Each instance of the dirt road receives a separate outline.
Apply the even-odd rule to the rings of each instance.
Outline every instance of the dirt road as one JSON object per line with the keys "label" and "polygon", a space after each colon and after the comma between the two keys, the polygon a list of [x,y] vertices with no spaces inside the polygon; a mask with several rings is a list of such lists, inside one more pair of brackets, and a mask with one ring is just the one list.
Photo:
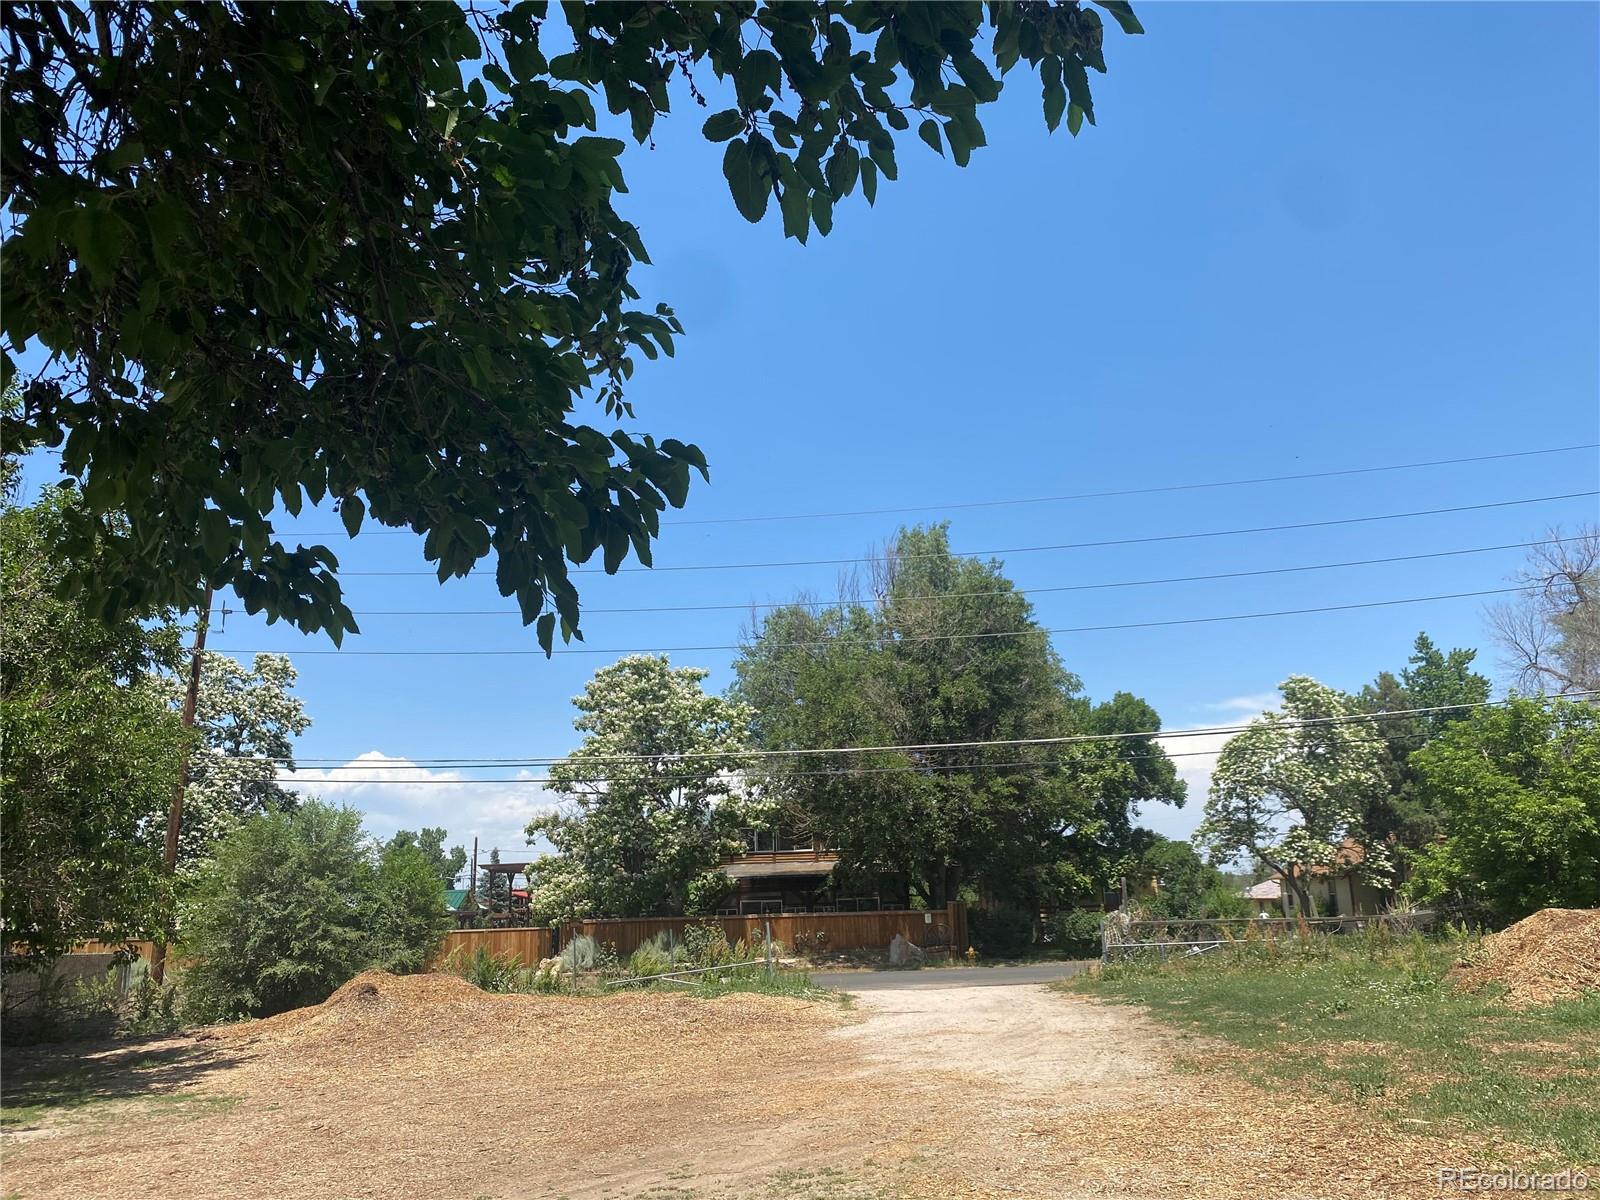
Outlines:
{"label": "dirt road", "polygon": [[[853,1008],[749,995],[710,1001],[676,994],[588,998],[485,995],[451,977],[358,979],[326,1005],[213,1035],[101,1052],[76,1065],[93,1101],[28,1117],[5,1134],[3,1194],[35,1200],[159,1191],[166,1200],[315,1196],[605,1200],[640,1195],[678,1200],[888,1200],[892,1197],[1322,1197],[1438,1196],[1432,1168],[1459,1160],[1448,1148],[1370,1126],[1357,1111],[1260,1093],[1227,1077],[1183,1068],[1210,1048],[1178,1038],[1126,1008],[1103,1006],[1029,983],[861,989]],[[39,1099],[28,1083],[42,1053],[7,1054],[7,1104]]]}

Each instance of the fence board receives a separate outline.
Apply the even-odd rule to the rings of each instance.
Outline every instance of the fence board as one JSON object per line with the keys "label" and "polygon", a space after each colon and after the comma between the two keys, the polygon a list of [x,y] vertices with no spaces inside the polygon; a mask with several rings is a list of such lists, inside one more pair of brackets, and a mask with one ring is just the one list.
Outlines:
{"label": "fence board", "polygon": [[545,927],[474,930],[459,930],[448,933],[430,963],[430,968],[438,968],[453,954],[459,952],[462,958],[474,955],[480,946],[497,955],[514,955],[524,966],[534,966],[555,953],[555,929]]}
{"label": "fence board", "polygon": [[619,956],[626,957],[642,944],[664,931],[679,937],[689,924],[714,923],[721,926],[730,944],[742,938],[751,945],[762,940],[765,926],[770,923],[773,938],[793,950],[797,935],[827,934],[827,950],[885,949],[897,933],[918,946],[964,952],[967,946],[965,906],[957,901],[941,910],[898,910],[845,913],[802,913],[730,916],[710,918],[660,917],[574,920],[561,925],[561,942],[582,934],[612,945]]}

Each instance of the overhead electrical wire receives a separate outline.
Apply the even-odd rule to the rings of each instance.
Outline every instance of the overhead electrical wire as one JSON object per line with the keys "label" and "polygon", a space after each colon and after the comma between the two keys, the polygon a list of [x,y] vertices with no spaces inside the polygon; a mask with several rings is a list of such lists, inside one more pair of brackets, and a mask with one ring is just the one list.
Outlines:
{"label": "overhead electrical wire", "polygon": [[[900,645],[942,641],[985,640],[1219,623],[1355,610],[1535,591],[1538,585],[1531,585],[1302,608],[1184,618],[1078,626],[916,636],[893,639],[893,644]],[[218,647],[219,652],[238,654],[282,654],[290,657],[319,656],[362,657],[499,657],[545,655],[544,649],[518,648],[494,649],[383,650],[253,649]],[[745,649],[742,644],[705,644],[638,648],[557,647],[550,652],[554,655],[591,655],[614,656],[731,651]],[[877,643],[862,639],[824,639],[766,643],[771,648],[801,648],[835,645],[869,645]]]}
{"label": "overhead electrical wire", "polygon": [[[1521,451],[1364,467],[1212,481],[1003,499],[942,502],[904,506],[735,517],[673,519],[662,524],[677,527],[701,525],[743,524],[892,515],[941,510],[962,510],[1029,505],[1218,489],[1318,479],[1345,477],[1552,455],[1600,448],[1600,443],[1593,442]],[[311,531],[295,534],[307,537],[348,536],[342,531]],[[411,529],[363,530],[367,534],[407,534]]]}
{"label": "overhead electrical wire", "polygon": [[[1599,489],[1508,500],[1356,517],[1171,534],[950,552],[960,557],[983,557],[1192,540],[1342,526],[1529,505],[1600,495]],[[690,564],[646,567],[619,567],[616,572],[604,572],[602,568],[573,568],[568,574],[611,574],[649,572],[654,573],[858,565],[876,561],[872,556],[733,563]],[[367,577],[438,576],[437,570],[410,570],[384,571],[340,569],[341,577]],[[940,555],[898,555],[901,561],[944,556]]]}
{"label": "overhead electrical wire", "polygon": [[[918,753],[959,750],[1091,744],[1155,738],[1165,740],[1236,734],[1251,728],[1250,721],[1230,724],[1174,729],[1075,734],[1041,737],[829,747],[784,748],[702,752],[584,756],[587,763],[677,763],[706,759],[786,759],[845,754]],[[1310,728],[1456,713],[1504,706],[1508,700],[1404,708],[1306,719],[1283,719],[1276,722],[1279,728]],[[566,760],[570,754],[508,758],[430,758],[397,760],[412,766],[432,765],[465,767],[546,766]],[[214,755],[215,760],[280,763],[288,760],[261,756]],[[1564,699],[1582,699],[1600,694],[1591,690],[1565,694]],[[296,764],[341,761],[324,756],[320,758],[296,758]]]}
{"label": "overhead electrical wire", "polygon": [[[1035,587],[979,590],[894,597],[898,603],[979,598],[1007,595],[1038,595],[1236,579],[1465,556],[1562,544],[1579,539],[1573,536],[1479,547],[1325,563],[1148,579]],[[840,607],[841,600],[816,601],[796,600],[780,602],[749,602],[724,604],[612,607],[583,606],[585,615],[616,614],[741,611],[789,608],[826,609]],[[429,609],[411,610],[355,609],[357,617],[482,616],[521,617],[513,608],[488,609]]]}
{"label": "overhead electrical wire", "polygon": [[[1023,760],[997,763],[926,764],[873,767],[850,767],[794,771],[784,771],[778,776],[785,780],[800,777],[832,777],[874,774],[895,774],[1017,768],[1040,770],[1072,765],[1064,760],[1043,761]],[[453,786],[460,784],[504,784],[547,785],[558,781],[550,777],[473,778],[454,780],[427,779],[423,780],[318,778],[302,781],[295,779],[295,772],[277,776],[278,783],[303,783],[315,785],[368,785],[381,784]],[[1178,758],[1211,755],[1216,751],[1181,751],[1163,754],[1122,755],[1115,761],[1124,762],[1162,758]],[[592,784],[621,782],[612,778],[587,776],[577,782]],[[1419,735],[1401,735],[1393,740],[1413,738]]]}

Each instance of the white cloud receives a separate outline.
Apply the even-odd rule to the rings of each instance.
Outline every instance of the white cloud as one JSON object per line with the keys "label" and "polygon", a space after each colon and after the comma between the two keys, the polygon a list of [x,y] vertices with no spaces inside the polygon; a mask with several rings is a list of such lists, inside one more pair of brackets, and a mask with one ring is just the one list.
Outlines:
{"label": "white cloud", "polygon": [[[305,768],[279,776],[285,785],[303,794],[361,810],[367,832],[384,839],[402,828],[415,830],[425,826],[442,826],[448,830],[446,845],[464,845],[470,854],[473,837],[479,838],[480,860],[487,860],[490,849],[498,847],[502,859],[514,861],[538,855],[542,850],[529,847],[524,830],[529,820],[556,807],[556,797],[541,784],[514,782],[537,777],[529,770],[496,769],[484,772],[427,769],[407,759],[371,750],[338,767],[322,769]],[[479,774],[497,782],[471,782]]]}
{"label": "white cloud", "polygon": [[1210,710],[1253,715],[1277,708],[1281,700],[1280,692],[1275,690],[1228,698],[1220,701],[1207,703],[1200,707]]}
{"label": "white cloud", "polygon": [[[1171,755],[1179,776],[1188,784],[1187,801],[1181,810],[1162,805],[1150,805],[1141,812],[1141,823],[1167,836],[1186,839],[1191,836],[1201,821],[1212,774],[1223,746],[1234,736],[1233,732],[1191,732],[1215,728],[1211,725],[1183,727],[1167,731],[1155,740]],[[1234,697],[1201,705],[1203,709],[1230,712],[1226,723],[1231,729],[1277,707],[1281,697],[1276,691]]]}

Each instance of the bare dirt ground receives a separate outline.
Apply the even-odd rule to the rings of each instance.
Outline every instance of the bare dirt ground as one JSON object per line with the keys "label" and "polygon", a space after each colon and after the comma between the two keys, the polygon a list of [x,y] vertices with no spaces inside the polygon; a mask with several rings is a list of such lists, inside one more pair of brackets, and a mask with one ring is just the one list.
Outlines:
{"label": "bare dirt ground", "polygon": [[[296,1196],[610,1200],[619,1196],[876,1200],[891,1197],[1336,1197],[1439,1196],[1434,1169],[1467,1163],[1447,1144],[1367,1126],[1359,1111],[1265,1095],[1229,1078],[1179,1068],[1207,1050],[1122,1009],[1026,985],[864,991],[853,1007],[758,996],[640,995],[586,998],[485,995],[448,976],[358,978],[325,1006],[194,1037],[86,1054],[81,1077],[92,1103],[42,1112],[3,1135],[0,1191],[29,1200],[159,1193],[170,1200]],[[30,1082],[56,1049],[8,1054],[6,1104],[35,1101]]]}

